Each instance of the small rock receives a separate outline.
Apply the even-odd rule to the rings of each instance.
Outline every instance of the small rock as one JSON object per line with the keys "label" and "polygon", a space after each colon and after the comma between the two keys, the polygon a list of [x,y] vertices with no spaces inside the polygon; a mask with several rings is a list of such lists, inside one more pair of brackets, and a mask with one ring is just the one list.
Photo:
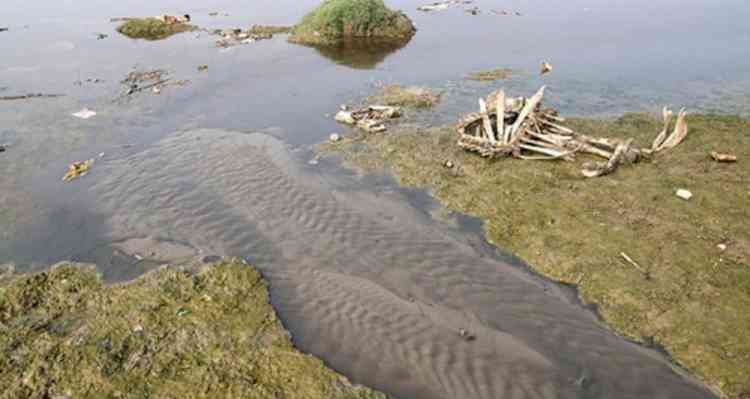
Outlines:
{"label": "small rock", "polygon": [[445,167],[451,169],[455,166],[452,161],[449,160],[444,163],[444,165]]}
{"label": "small rock", "polygon": [[329,141],[333,142],[337,142],[341,140],[341,136],[340,135],[336,133],[331,133],[329,137]]}
{"label": "small rock", "polygon": [[207,264],[210,263],[215,263],[220,261],[221,259],[221,257],[217,255],[205,255],[207,256],[203,256],[201,260],[202,262]]}
{"label": "small rock", "polygon": [[209,70],[208,69],[208,65],[199,65],[197,69],[200,72]]}
{"label": "small rock", "polygon": [[6,151],[6,147],[4,145],[0,145],[0,153],[4,152]]}
{"label": "small rock", "polygon": [[160,94],[161,92],[161,88],[159,86],[155,86],[152,88],[152,92],[155,94]]}
{"label": "small rock", "polygon": [[460,337],[467,341],[471,341],[475,339],[475,336],[472,334],[467,330],[462,328],[461,330],[460,328],[458,333]]}
{"label": "small rock", "polygon": [[727,249],[727,245],[723,243],[721,243],[717,245],[717,248],[721,251],[725,251]]}
{"label": "small rock", "polygon": [[340,110],[345,111],[349,110],[348,109],[348,106],[344,104],[340,105]]}
{"label": "small rock", "polygon": [[137,325],[133,328],[133,332],[138,333],[143,332],[144,329],[143,326],[139,325]]}
{"label": "small rock", "polygon": [[676,191],[676,195],[680,198],[686,200],[690,200],[693,196],[693,195],[689,190],[683,189],[679,189]]}

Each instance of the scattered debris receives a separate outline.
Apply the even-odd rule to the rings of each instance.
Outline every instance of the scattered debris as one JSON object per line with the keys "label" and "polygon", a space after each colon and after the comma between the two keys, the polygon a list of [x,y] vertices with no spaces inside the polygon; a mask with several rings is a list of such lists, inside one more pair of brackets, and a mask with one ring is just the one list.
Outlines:
{"label": "scattered debris", "polygon": [[692,192],[686,189],[678,189],[676,192],[676,196],[687,201],[688,200],[690,200],[693,196]]}
{"label": "scattered debris", "polygon": [[94,111],[84,107],[82,110],[72,114],[71,115],[78,118],[83,119],[88,119],[98,114]]}
{"label": "scattered debris", "polygon": [[69,165],[68,171],[62,179],[64,182],[68,182],[78,177],[84,176],[93,165],[94,161],[93,158],[85,161],[78,161],[73,163]]}
{"label": "scattered debris", "polygon": [[351,111],[339,111],[335,117],[336,121],[350,125],[354,125],[368,132],[381,132],[387,130],[383,122],[389,119],[400,117],[400,108],[396,107],[379,105],[372,105],[363,108]]}
{"label": "scattered debris", "polygon": [[102,33],[98,33],[96,34],[97,40],[102,40],[107,38],[110,36],[107,34]]}
{"label": "scattered debris", "polygon": [[189,14],[185,14],[182,16],[162,15],[155,17],[160,21],[166,24],[172,25],[179,24],[184,24],[190,22],[191,18]]}
{"label": "scattered debris", "polygon": [[90,83],[95,84],[102,83],[105,81],[104,80],[97,78],[87,78],[87,79],[83,81],[79,80],[74,82],[73,84],[77,86],[81,86],[85,83]]}
{"label": "scattered debris", "polygon": [[168,77],[168,72],[160,69],[150,70],[141,70],[135,69],[128,74],[121,82],[123,86],[122,94],[118,98],[118,100],[146,90],[150,90],[155,94],[159,94],[163,88],[170,86],[184,86],[190,82],[187,80],[173,80]]}
{"label": "scattered debris", "polygon": [[540,71],[540,75],[543,75],[548,73],[552,71],[553,69],[552,65],[548,62],[544,61],[541,64]]}
{"label": "scattered debris", "polygon": [[476,6],[465,10],[466,12],[467,13],[475,16],[480,14],[481,12],[481,11],[478,6],[477,8]]}
{"label": "scattered debris", "polygon": [[208,69],[208,65],[204,65],[206,64],[198,66],[197,70],[200,72],[207,71]]}
{"label": "scattered debris", "polygon": [[13,96],[0,96],[0,101],[7,101],[20,100],[36,98],[52,98],[63,97],[63,94],[51,94],[34,93],[30,94],[21,95]]}
{"label": "scattered debris", "polygon": [[435,11],[442,11],[452,7],[463,5],[468,5],[474,2],[471,0],[448,0],[444,1],[435,2],[430,4],[417,7],[418,11],[428,12]]}
{"label": "scattered debris", "polygon": [[468,75],[467,79],[471,80],[480,81],[493,81],[497,80],[506,79],[512,76],[514,70],[507,68],[499,68],[491,70],[474,72]]}
{"label": "scattered debris", "polygon": [[606,158],[607,162],[586,162],[581,173],[586,177],[596,177],[611,174],[620,164],[637,162],[643,158],[674,147],[683,141],[688,131],[685,111],[681,110],[671,134],[668,134],[672,119],[672,113],[664,107],[665,128],[657,137],[650,148],[637,149],[632,146],[632,140],[592,137],[575,131],[562,125],[565,120],[553,109],[540,107],[545,90],[543,85],[532,98],[507,98],[502,89],[492,93],[485,99],[479,99],[479,112],[470,113],[464,116],[458,126],[459,139],[458,145],[467,150],[476,152],[485,157],[509,156],[527,160],[550,160],[561,159],[571,161],[575,159],[575,154],[580,152]]}
{"label": "scattered debris", "polygon": [[222,38],[216,41],[216,47],[225,48],[241,44],[248,44],[257,41],[271,39],[275,34],[288,33],[291,31],[292,27],[282,26],[253,25],[248,30],[244,31],[242,29],[238,28],[211,31],[212,34],[221,36]]}
{"label": "scattered debris", "polygon": [[337,142],[341,140],[341,136],[340,135],[336,133],[332,133],[331,135],[330,133],[329,140],[331,142]]}
{"label": "scattered debris", "polygon": [[714,161],[718,162],[731,163],[737,162],[737,158],[736,155],[721,153],[715,152],[717,151],[712,151],[711,153],[711,157]]}
{"label": "scattered debris", "polygon": [[492,9],[491,12],[497,15],[504,16],[512,16],[510,15],[521,16],[522,14],[520,12],[516,11],[515,12],[511,11],[504,10]]}

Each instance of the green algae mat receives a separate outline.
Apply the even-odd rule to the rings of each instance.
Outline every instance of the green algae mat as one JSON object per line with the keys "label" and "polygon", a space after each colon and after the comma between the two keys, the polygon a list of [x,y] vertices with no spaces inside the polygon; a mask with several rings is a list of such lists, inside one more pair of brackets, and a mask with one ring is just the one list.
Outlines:
{"label": "green algae mat", "polygon": [[381,394],[352,384],[328,368],[320,360],[294,350],[289,336],[270,306],[266,282],[254,268],[237,261],[224,261],[194,273],[165,267],[129,283],[105,287],[92,266],[60,264],[43,273],[19,276],[0,274],[0,398],[230,398],[386,398]]}
{"label": "green algae mat", "polygon": [[[393,127],[383,134],[359,134],[322,148],[342,153],[346,164],[364,171],[388,169],[402,185],[426,188],[448,208],[482,218],[489,241],[525,260],[532,268],[556,280],[577,285],[583,301],[595,305],[608,324],[620,334],[639,341],[663,346],[675,361],[730,398],[750,398],[750,240],[750,121],[731,116],[689,115],[690,134],[680,146],[645,163],[620,167],[613,175],[589,180],[581,177],[581,162],[525,161],[512,159],[486,160],[457,148],[455,131],[451,126],[427,129],[404,126]],[[614,120],[577,119],[566,122],[570,128],[596,136],[635,138],[635,143],[646,147],[661,128],[659,121],[651,116],[631,114]],[[736,164],[714,162],[710,157],[711,150],[738,155]],[[694,196],[689,202],[674,195],[680,188],[690,190]],[[639,266],[626,262],[623,253]]]}

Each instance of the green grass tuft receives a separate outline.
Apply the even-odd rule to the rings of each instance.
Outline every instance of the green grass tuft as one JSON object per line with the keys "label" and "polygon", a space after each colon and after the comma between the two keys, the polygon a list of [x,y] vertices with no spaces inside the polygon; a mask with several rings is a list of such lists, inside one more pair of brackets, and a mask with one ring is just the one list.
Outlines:
{"label": "green grass tuft", "polygon": [[159,40],[167,38],[173,35],[198,29],[195,26],[183,23],[171,24],[167,24],[156,18],[138,18],[132,19],[125,22],[117,28],[118,32],[128,37],[136,39]]}
{"label": "green grass tuft", "polygon": [[333,44],[347,38],[384,38],[396,40],[407,40],[411,38],[416,30],[408,17],[401,12],[388,9],[382,0],[324,0],[320,6],[305,16],[299,24],[294,27],[289,41],[307,44]]}

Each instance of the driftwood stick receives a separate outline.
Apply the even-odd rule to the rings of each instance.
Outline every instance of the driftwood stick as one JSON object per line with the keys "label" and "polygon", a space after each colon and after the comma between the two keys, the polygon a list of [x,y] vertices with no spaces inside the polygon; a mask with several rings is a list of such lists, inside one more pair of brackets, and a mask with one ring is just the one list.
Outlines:
{"label": "driftwood stick", "polygon": [[634,267],[642,274],[647,276],[649,273],[644,269],[636,262],[625,253],[621,251],[620,255],[624,260]]}
{"label": "driftwood stick", "polygon": [[482,116],[483,125],[485,132],[488,137],[490,142],[494,144],[496,141],[495,136],[493,132],[492,125],[488,114],[487,105],[484,99],[480,98],[479,101],[480,113]]}
{"label": "driftwood stick", "polygon": [[502,143],[506,144],[510,141],[506,134],[504,122],[505,112],[505,94],[503,89],[498,91],[496,102],[497,129],[498,139],[501,139]]}
{"label": "driftwood stick", "polygon": [[61,94],[50,94],[34,93],[36,94],[31,94],[12,96],[0,96],[0,101],[8,101],[28,99],[35,98],[55,98],[65,96]]}
{"label": "driftwood stick", "polygon": [[539,104],[543,97],[546,86],[542,86],[534,96],[532,96],[521,111],[517,119],[513,125],[511,132],[511,142],[515,142],[520,128],[526,118],[535,108]]}

